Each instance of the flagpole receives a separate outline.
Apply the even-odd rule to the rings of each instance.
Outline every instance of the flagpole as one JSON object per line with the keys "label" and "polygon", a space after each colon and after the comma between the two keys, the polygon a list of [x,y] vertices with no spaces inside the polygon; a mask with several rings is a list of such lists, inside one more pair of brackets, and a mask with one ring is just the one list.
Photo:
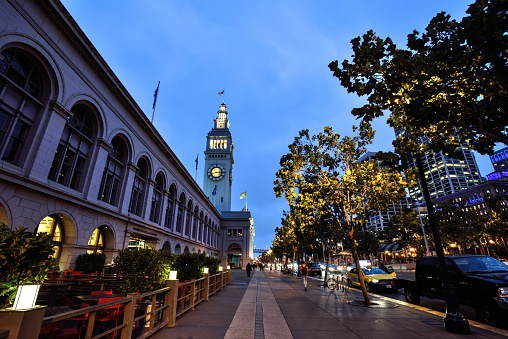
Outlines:
{"label": "flagpole", "polygon": [[195,161],[196,163],[196,167],[195,182],[197,179],[198,164],[198,161],[199,153],[198,153]]}
{"label": "flagpole", "polygon": [[159,80],[157,88],[154,94],[154,95],[153,112],[151,122],[153,124],[154,115],[155,111],[157,98],[160,84],[160,82]]}

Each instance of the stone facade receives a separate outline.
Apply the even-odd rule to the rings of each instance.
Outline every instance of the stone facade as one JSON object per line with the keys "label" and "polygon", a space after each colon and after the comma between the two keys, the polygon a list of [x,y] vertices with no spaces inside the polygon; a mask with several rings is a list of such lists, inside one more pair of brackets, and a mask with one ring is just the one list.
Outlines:
{"label": "stone facade", "polygon": [[53,232],[61,269],[72,268],[77,256],[85,252],[103,251],[109,264],[119,250],[129,247],[163,248],[176,253],[199,252],[223,258],[224,218],[213,205],[78,26],[62,4],[55,0],[7,0],[0,3],[0,221],[14,227],[21,225],[35,232],[45,227]]}

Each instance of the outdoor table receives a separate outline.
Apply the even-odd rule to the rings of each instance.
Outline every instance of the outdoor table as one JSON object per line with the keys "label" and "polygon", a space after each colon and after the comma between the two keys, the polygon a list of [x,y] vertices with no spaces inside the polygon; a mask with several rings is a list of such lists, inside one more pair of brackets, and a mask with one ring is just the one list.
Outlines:
{"label": "outdoor table", "polygon": [[74,310],[67,306],[50,306],[52,307],[47,307],[45,310],[45,317],[49,316],[56,315],[72,311]]}
{"label": "outdoor table", "polygon": [[120,294],[102,294],[98,295],[87,295],[75,296],[79,299],[84,302],[89,304],[94,303],[98,303],[99,299],[110,298],[116,298],[120,297],[122,298],[126,297],[126,295]]}
{"label": "outdoor table", "polygon": [[56,296],[58,288],[67,287],[67,289],[73,284],[69,283],[41,283],[41,288],[45,289],[49,289],[48,304],[48,306],[54,306],[56,301]]}

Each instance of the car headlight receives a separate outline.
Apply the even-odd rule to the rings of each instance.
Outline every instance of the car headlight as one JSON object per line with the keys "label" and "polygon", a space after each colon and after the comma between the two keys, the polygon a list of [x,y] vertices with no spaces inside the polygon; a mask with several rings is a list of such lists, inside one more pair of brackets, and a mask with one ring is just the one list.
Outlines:
{"label": "car headlight", "polygon": [[503,287],[498,289],[498,296],[501,298],[508,297],[508,287]]}
{"label": "car headlight", "polygon": [[380,281],[376,279],[372,279],[371,282],[373,283],[377,283]]}

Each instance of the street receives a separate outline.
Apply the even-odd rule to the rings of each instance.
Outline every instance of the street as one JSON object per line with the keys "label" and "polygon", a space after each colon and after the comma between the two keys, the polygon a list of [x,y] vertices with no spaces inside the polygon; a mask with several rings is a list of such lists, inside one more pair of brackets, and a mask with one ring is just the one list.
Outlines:
{"label": "street", "polygon": [[[421,298],[420,306],[433,310],[444,313],[446,312],[446,305],[444,300],[435,299]],[[396,292],[381,292],[375,291],[374,294],[380,295],[384,297],[400,301],[405,302],[404,292],[403,289],[400,289]],[[482,322],[477,316],[475,310],[471,307],[463,305],[460,305],[460,310],[463,315],[466,319],[478,322]],[[396,272],[397,278],[401,279],[414,280],[414,271],[409,271],[407,272]],[[317,276],[313,277],[309,277],[309,279],[314,279],[323,282],[324,272],[322,277]],[[340,273],[345,275],[345,270]],[[360,290],[353,287],[353,289]]]}

